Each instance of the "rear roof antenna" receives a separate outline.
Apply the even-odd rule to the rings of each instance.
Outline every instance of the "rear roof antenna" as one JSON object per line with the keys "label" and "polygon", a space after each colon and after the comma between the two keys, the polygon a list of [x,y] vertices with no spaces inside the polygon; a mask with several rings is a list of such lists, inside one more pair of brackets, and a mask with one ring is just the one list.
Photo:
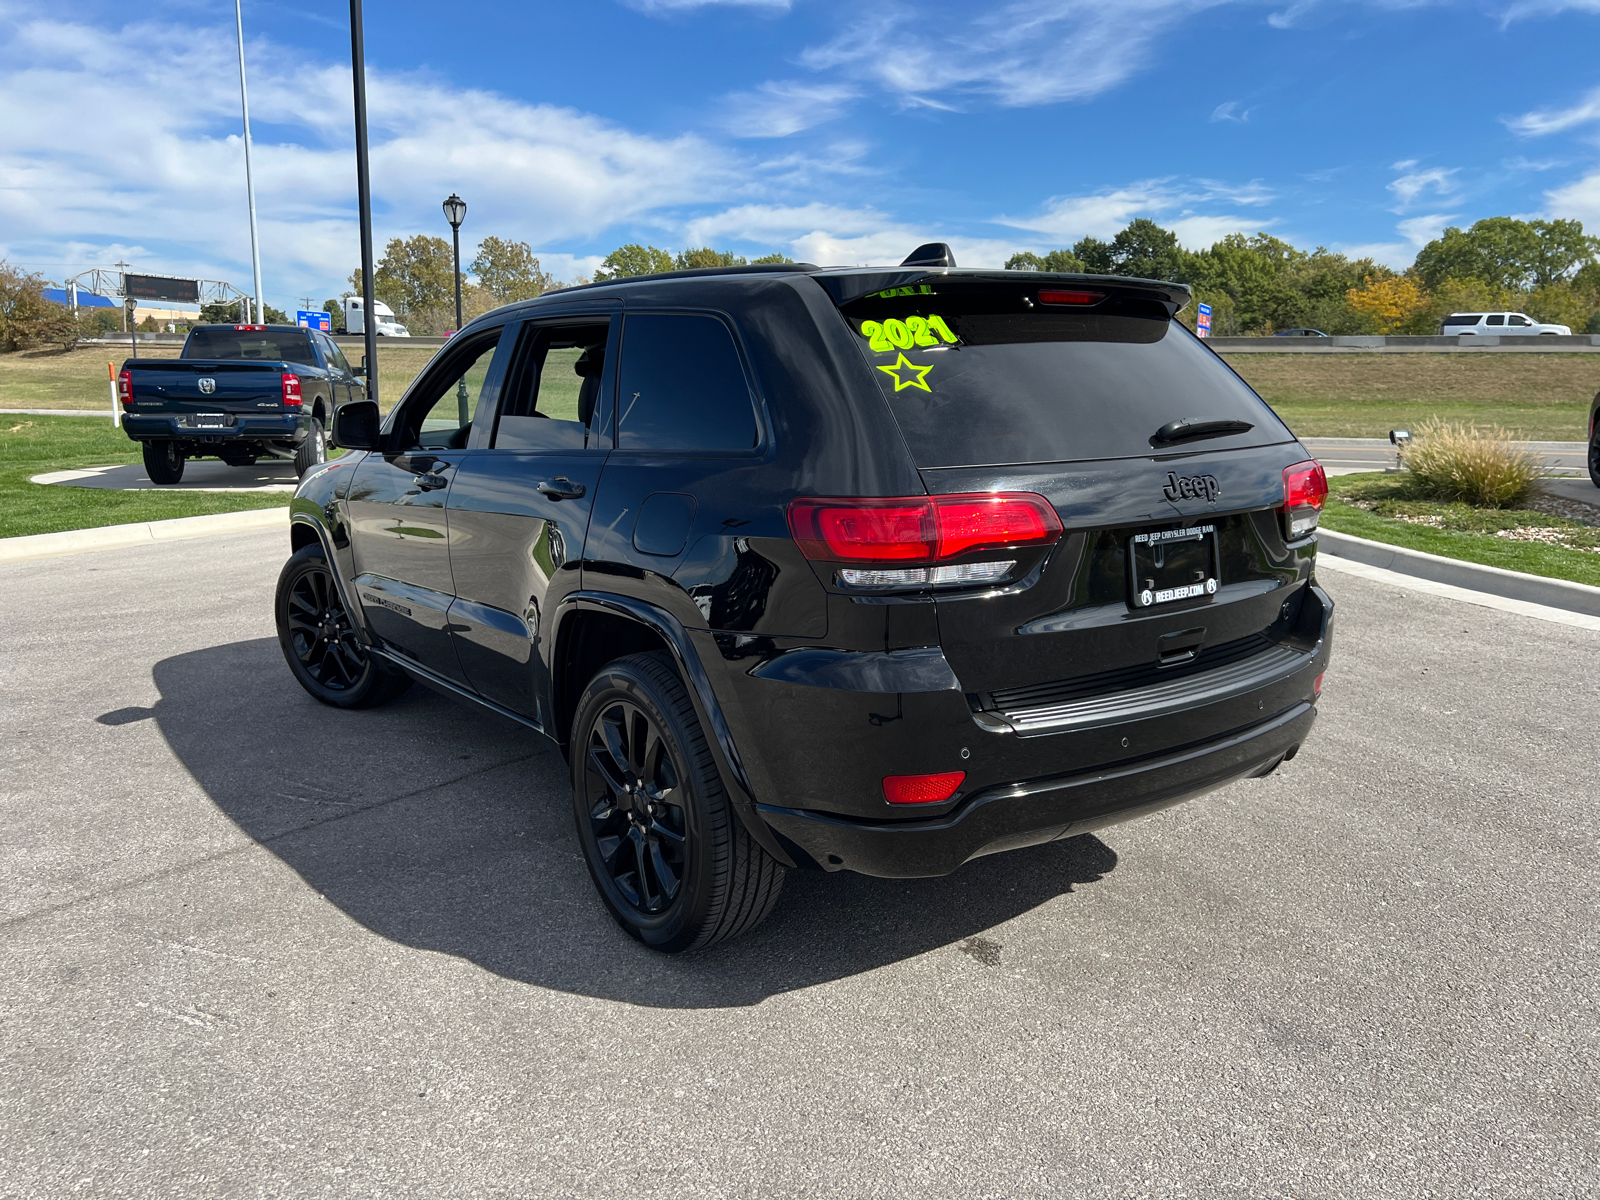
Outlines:
{"label": "rear roof antenna", "polygon": [[924,244],[918,247],[902,262],[901,266],[915,266],[955,268],[957,264],[952,250],[947,244],[940,242]]}

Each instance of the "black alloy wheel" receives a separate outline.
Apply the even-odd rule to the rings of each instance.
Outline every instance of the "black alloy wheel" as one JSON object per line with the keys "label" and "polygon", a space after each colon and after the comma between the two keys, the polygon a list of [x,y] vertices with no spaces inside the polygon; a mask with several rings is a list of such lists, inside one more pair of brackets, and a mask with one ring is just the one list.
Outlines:
{"label": "black alloy wheel", "polygon": [[1592,434],[1588,445],[1587,458],[1588,471],[1592,483],[1600,489],[1600,427]]}
{"label": "black alloy wheel", "polygon": [[661,915],[680,896],[687,873],[689,848],[687,820],[680,783],[681,774],[661,732],[648,714],[634,703],[617,697],[597,715],[592,725],[586,750],[590,830],[611,884],[628,904],[647,918]]}
{"label": "black alloy wheel", "polygon": [[341,708],[363,708],[383,703],[409,686],[411,678],[384,665],[369,655],[343,603],[320,544],[303,547],[290,558],[280,575],[274,609],[280,645],[293,674],[309,694],[324,703]]}
{"label": "black alloy wheel", "polygon": [[578,702],[569,749],[576,829],[595,885],[612,916],[632,936],[657,951],[676,953],[698,949],[752,929],[773,909],[785,871],[751,836],[733,810],[694,707],[669,654],[659,651],[621,658],[599,671]]}
{"label": "black alloy wheel", "polygon": [[184,473],[185,457],[180,453],[176,443],[170,441],[144,442],[142,448],[144,464],[149,478],[154,484],[167,485],[179,483]]}

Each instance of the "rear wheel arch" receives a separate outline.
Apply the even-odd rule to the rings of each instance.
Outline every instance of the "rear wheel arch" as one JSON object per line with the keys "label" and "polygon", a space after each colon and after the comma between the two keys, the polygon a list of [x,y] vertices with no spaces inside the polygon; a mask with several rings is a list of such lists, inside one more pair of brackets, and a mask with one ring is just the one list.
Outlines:
{"label": "rear wheel arch", "polygon": [[570,741],[577,703],[588,683],[608,663],[632,654],[671,649],[659,632],[642,622],[621,614],[584,607],[575,607],[563,616],[557,628],[555,653],[551,661],[552,699],[554,723],[551,733],[564,745]]}

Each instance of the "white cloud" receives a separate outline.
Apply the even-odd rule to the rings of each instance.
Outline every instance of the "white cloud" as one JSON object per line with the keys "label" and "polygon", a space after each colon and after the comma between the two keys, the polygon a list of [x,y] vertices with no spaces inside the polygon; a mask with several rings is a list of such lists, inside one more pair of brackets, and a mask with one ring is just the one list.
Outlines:
{"label": "white cloud", "polygon": [[867,15],[828,43],[804,50],[800,62],[815,70],[840,70],[855,78],[869,81],[909,103],[948,108],[950,94],[983,96],[1006,106],[1029,106],[1095,96],[1122,82],[1146,62],[1153,39],[1225,0],[1130,0],[1114,5],[1090,5],[1068,0],[1016,0],[995,7],[912,5],[883,0]]}
{"label": "white cloud", "polygon": [[1410,218],[1397,223],[1396,229],[1412,247],[1419,249],[1429,242],[1438,238],[1446,226],[1457,218],[1458,214],[1429,214]]}
{"label": "white cloud", "polygon": [[806,83],[791,81],[768,81],[752,92],[734,93],[728,97],[725,125],[735,136],[751,138],[780,138],[789,136],[832,119],[843,111],[848,102],[861,95],[858,87],[846,84]]}
{"label": "white cloud", "polygon": [[[0,124],[0,221],[6,252],[22,259],[64,258],[66,245],[144,245],[134,267],[247,282],[249,252],[232,24],[195,27],[149,23],[102,29],[48,19],[10,20],[0,37],[0,111],[14,115]],[[469,201],[465,240],[490,233],[527,240],[538,250],[711,196],[736,194],[748,182],[733,156],[700,138],[643,136],[584,113],[458,88],[416,76],[371,71],[368,76],[376,241],[420,232],[446,234],[438,201],[453,190]],[[348,66],[311,65],[261,39],[248,43],[264,282],[272,301],[337,287],[357,260]],[[161,45],[160,55],[128,54],[129,45]]]}
{"label": "white cloud", "polygon": [[1268,228],[1273,221],[1197,211],[1196,206],[1217,203],[1264,205],[1275,197],[1261,184],[1232,185],[1202,180],[1182,184],[1169,178],[1137,182],[1118,189],[1082,196],[1052,197],[1038,214],[1027,218],[999,217],[998,223],[1043,234],[1063,246],[1084,236],[1109,238],[1137,216],[1160,217],[1163,224],[1177,231],[1185,245],[1206,246],[1227,233]]}
{"label": "white cloud", "polygon": [[1595,171],[1579,179],[1546,193],[1549,215],[1554,218],[1583,220],[1587,229],[1600,226],[1600,171]]}
{"label": "white cloud", "polygon": [[[1395,211],[1404,211],[1428,191],[1439,196],[1449,195],[1458,188],[1454,178],[1460,168],[1431,168],[1424,171],[1413,171],[1397,178],[1388,185],[1388,189],[1396,195],[1400,207]],[[1395,164],[1396,169],[1405,169],[1415,165],[1414,159]]]}
{"label": "white cloud", "polygon": [[1329,248],[1354,260],[1368,258],[1396,270],[1403,270],[1413,263],[1418,246],[1408,242],[1378,242],[1374,243],[1336,243]]}
{"label": "white cloud", "polygon": [[1526,113],[1520,116],[1506,119],[1504,123],[1514,132],[1526,136],[1542,136],[1567,130],[1580,125],[1600,120],[1600,87],[1592,90],[1575,106],[1561,110],[1543,110]]}
{"label": "white cloud", "polygon": [[1214,110],[1209,119],[1213,123],[1226,121],[1240,123],[1246,123],[1252,110],[1242,108],[1243,101],[1231,100],[1218,105]]}
{"label": "white cloud", "polygon": [[690,11],[711,7],[744,7],[788,11],[792,6],[792,0],[624,0],[628,7],[649,14]]}

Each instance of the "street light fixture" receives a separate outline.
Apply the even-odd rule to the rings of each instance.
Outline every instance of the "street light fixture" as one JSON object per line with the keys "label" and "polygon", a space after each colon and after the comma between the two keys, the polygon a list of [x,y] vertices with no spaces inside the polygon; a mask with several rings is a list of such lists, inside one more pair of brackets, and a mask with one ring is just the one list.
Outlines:
{"label": "street light fixture", "polygon": [[[462,325],[462,308],[459,230],[466,213],[466,203],[453,192],[442,204],[444,214],[452,229],[456,321],[454,332],[459,333]],[[464,427],[469,421],[469,398],[464,376],[458,383],[458,413],[460,424]]]}

